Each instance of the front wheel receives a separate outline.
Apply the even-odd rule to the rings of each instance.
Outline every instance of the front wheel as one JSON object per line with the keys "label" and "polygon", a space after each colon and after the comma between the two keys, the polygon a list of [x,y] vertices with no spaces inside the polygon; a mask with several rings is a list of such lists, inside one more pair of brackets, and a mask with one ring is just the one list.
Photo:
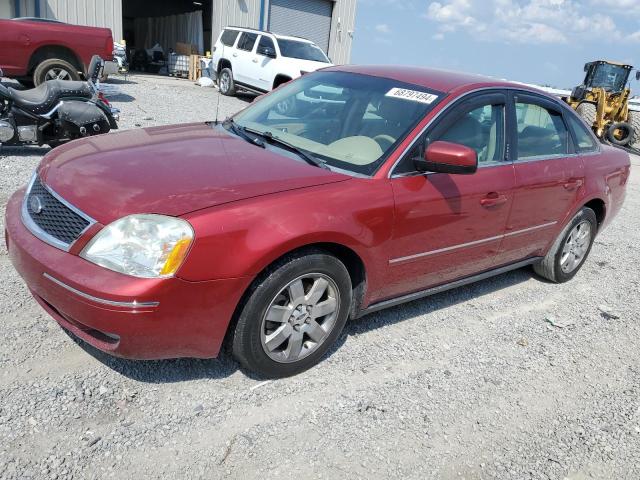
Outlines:
{"label": "front wheel", "polygon": [[562,231],[544,258],[532,267],[537,274],[555,283],[563,283],[573,278],[581,268],[590,252],[597,232],[598,224],[596,216],[593,210],[584,206],[572,219]]}
{"label": "front wheel", "polygon": [[299,373],[318,363],[340,334],[349,314],[352,295],[352,287],[347,269],[337,258],[320,251],[314,251],[304,255],[299,255],[286,258],[268,271],[253,287],[240,313],[233,336],[233,356],[246,368],[267,377],[284,377]]}

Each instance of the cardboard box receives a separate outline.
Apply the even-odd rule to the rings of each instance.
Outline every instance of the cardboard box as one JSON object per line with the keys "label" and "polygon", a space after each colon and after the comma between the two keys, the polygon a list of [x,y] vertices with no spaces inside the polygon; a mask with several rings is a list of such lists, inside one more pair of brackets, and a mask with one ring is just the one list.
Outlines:
{"label": "cardboard box", "polygon": [[185,55],[198,54],[196,46],[188,43],[184,43],[178,42],[176,43],[175,52],[179,55]]}

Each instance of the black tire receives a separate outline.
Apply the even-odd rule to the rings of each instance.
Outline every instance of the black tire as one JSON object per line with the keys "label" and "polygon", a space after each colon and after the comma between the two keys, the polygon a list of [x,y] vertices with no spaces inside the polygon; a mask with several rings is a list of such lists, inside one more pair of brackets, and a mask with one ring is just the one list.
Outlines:
{"label": "black tire", "polygon": [[[239,313],[232,339],[232,355],[247,369],[269,378],[278,378],[298,374],[319,362],[341,333],[349,315],[352,296],[352,286],[349,274],[344,264],[334,257],[322,251],[312,250],[304,253],[286,257],[274,265],[253,284]],[[267,353],[262,339],[263,319],[278,297],[289,283],[305,275],[318,274],[333,281],[333,286],[337,287],[336,303],[337,307],[333,323],[326,335],[307,355],[289,363],[274,360]],[[309,338],[305,337],[305,345],[309,344]],[[292,321],[288,319],[283,325]],[[301,338],[306,334],[300,333]],[[290,341],[286,340],[283,346]]]}
{"label": "black tire", "polygon": [[[593,210],[587,207],[583,207],[572,219],[561,232],[543,259],[539,262],[533,265],[534,271],[540,276],[555,283],[563,283],[568,281],[574,277],[583,265],[589,254],[593,244],[597,232],[598,226],[597,218]],[[590,240],[586,251],[578,264],[569,272],[564,271],[561,265],[561,261],[565,245],[571,233],[575,227],[585,221],[590,224]]]}
{"label": "black tire", "polygon": [[235,84],[233,77],[233,71],[229,68],[223,68],[218,77],[218,82],[220,93],[226,96],[231,96],[235,95],[236,91]]}
{"label": "black tire", "polygon": [[37,86],[49,79],[55,79],[47,76],[51,71],[62,73],[63,78],[59,79],[77,81],[81,79],[80,75],[76,67],[64,60],[53,58],[55,59],[48,59],[41,62],[35,69],[33,75],[33,83]]}
{"label": "black tire", "polygon": [[629,114],[629,122],[633,129],[633,138],[631,144],[634,148],[640,149],[640,112],[636,111],[630,111]]}
{"label": "black tire", "polygon": [[[630,144],[633,138],[633,129],[629,123],[623,122],[613,123],[607,128],[606,133],[606,137],[609,142],[614,145],[621,146],[626,146]],[[616,138],[616,132],[622,132],[621,138]]]}
{"label": "black tire", "polygon": [[593,129],[594,124],[596,119],[597,113],[596,105],[592,103],[586,102],[582,102],[584,103],[579,104],[576,111],[589,127],[589,128]]}

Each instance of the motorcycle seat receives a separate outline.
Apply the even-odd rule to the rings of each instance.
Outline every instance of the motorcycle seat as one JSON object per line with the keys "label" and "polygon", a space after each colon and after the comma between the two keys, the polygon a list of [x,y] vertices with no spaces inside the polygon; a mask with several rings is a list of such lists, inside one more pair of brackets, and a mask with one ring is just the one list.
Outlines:
{"label": "motorcycle seat", "polygon": [[41,115],[49,112],[56,106],[60,99],[67,98],[91,98],[93,94],[87,82],[79,81],[49,80],[30,90],[16,90],[12,88],[8,88],[11,100],[19,107],[24,109],[32,113]]}

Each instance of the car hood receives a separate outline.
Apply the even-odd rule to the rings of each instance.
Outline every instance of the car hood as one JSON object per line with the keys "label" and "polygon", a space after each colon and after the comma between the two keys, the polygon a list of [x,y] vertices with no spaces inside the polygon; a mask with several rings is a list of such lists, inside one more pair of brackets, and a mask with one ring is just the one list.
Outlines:
{"label": "car hood", "polygon": [[208,124],[186,124],[124,131],[75,141],[55,149],[45,157],[39,170],[41,180],[65,200],[102,224],[106,224],[127,215],[137,213],[151,213],[178,216],[201,209],[258,196],[346,180],[351,177],[316,167],[253,145],[219,128],[213,128]]}

